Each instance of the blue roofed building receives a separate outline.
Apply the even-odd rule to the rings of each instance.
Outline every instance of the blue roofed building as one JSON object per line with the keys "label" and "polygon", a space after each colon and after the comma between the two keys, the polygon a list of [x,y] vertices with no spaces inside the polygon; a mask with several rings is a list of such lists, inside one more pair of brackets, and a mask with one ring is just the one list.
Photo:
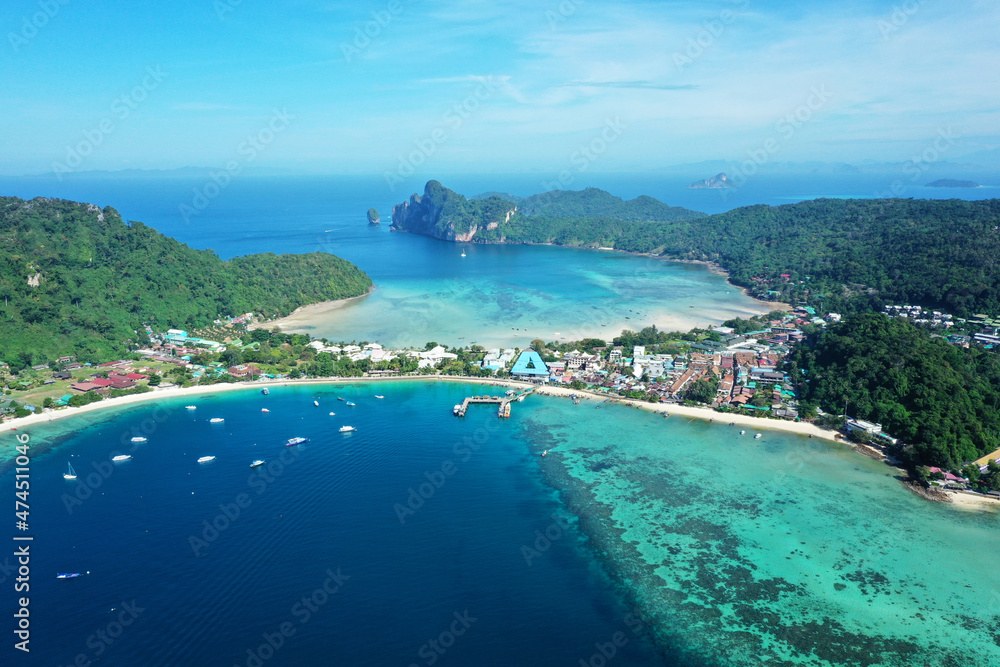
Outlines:
{"label": "blue roofed building", "polygon": [[548,379],[549,373],[549,369],[538,353],[530,349],[522,352],[515,363],[511,371],[511,376],[518,379],[538,381],[544,381]]}

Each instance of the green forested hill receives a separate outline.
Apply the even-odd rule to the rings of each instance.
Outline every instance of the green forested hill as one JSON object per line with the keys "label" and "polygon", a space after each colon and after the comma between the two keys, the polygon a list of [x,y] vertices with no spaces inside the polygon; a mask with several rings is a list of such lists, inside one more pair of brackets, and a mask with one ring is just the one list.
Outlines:
{"label": "green forested hill", "polygon": [[[452,211],[463,230],[479,227],[470,241],[492,243],[550,243],[574,246],[610,247],[631,252],[654,253],[668,258],[713,261],[729,272],[732,282],[778,300],[797,299],[820,293],[836,304],[849,295],[865,294],[884,301],[910,303],[940,308],[961,316],[979,312],[1000,315],[1000,200],[977,201],[894,199],[860,200],[821,199],[776,207],[761,205],[738,208],[723,214],[671,219],[667,205],[645,197],[626,202],[595,189],[572,193],[549,193],[518,201],[535,215],[503,215],[513,204],[497,196],[470,202],[432,180],[415,216],[401,215],[396,227],[441,238],[455,238],[439,232]],[[780,274],[791,274],[791,280],[780,279]]]}
{"label": "green forested hill", "polygon": [[815,403],[829,412],[840,414],[846,405],[851,416],[880,423],[888,433],[914,445],[917,462],[954,469],[1000,447],[1000,356],[977,347],[962,349],[932,336],[903,319],[891,319],[876,312],[850,317],[814,336],[792,354],[793,374],[800,382],[803,400]]}
{"label": "green forested hill", "polygon": [[[627,201],[596,188],[590,188],[580,191],[553,191],[522,198],[502,193],[489,193],[469,199],[433,180],[426,184],[424,193],[393,208],[393,230],[424,234],[445,240],[456,240],[456,236],[473,235],[461,241],[528,243],[556,243],[568,245],[599,244],[597,237],[608,238],[610,233],[626,234],[647,224],[698,218],[705,214],[678,207],[673,207],[646,196]],[[628,223],[629,232],[608,230],[617,222]]]}
{"label": "green forested hill", "polygon": [[371,279],[353,264],[329,254],[284,255],[260,254],[223,261],[209,251],[195,250],[136,221],[127,225],[113,208],[42,198],[29,201],[4,196],[0,200],[0,361],[18,357],[36,363],[64,354],[75,354],[83,360],[98,360],[124,351],[144,322],[156,328],[200,326],[222,316],[254,311],[268,316],[285,315],[303,304],[360,295],[371,287]]}

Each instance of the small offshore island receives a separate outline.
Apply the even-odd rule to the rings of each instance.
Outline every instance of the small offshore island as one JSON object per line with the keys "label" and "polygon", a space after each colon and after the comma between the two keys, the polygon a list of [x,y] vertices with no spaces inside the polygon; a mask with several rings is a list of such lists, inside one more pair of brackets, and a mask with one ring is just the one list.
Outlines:
{"label": "small offshore island", "polygon": [[983,186],[973,181],[951,179],[943,178],[927,183],[925,187],[946,188],[978,188]]}

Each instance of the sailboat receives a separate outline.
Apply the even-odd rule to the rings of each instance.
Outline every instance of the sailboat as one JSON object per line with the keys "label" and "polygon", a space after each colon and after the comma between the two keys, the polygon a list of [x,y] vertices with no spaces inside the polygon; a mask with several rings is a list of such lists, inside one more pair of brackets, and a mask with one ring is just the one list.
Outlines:
{"label": "sailboat", "polygon": [[67,472],[63,474],[64,479],[71,480],[76,479],[77,475],[71,464],[72,463],[68,463],[68,468]]}

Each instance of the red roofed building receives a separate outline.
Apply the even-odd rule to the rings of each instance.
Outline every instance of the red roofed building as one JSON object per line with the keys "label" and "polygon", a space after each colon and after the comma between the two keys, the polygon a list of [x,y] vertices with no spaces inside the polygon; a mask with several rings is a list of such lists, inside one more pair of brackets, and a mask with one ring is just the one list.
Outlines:
{"label": "red roofed building", "polygon": [[71,385],[71,389],[76,390],[82,392],[87,392],[98,388],[102,385],[98,385],[91,382],[79,382]]}

